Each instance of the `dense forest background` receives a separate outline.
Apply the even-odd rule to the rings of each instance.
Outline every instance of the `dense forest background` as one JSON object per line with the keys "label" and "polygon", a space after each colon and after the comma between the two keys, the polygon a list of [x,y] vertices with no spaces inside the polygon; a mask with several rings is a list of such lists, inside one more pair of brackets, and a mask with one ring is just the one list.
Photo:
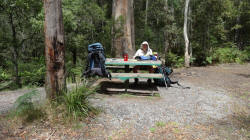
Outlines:
{"label": "dense forest background", "polygon": [[[190,43],[191,55],[191,64],[199,66],[220,63],[243,63],[250,60],[250,0],[191,0],[189,5],[188,20],[188,34]],[[13,88],[21,87],[23,85],[40,86],[44,86],[45,70],[45,57],[44,52],[45,48],[44,37],[44,16],[43,1],[37,0],[2,0],[0,4],[0,84],[1,82],[0,90],[4,87]],[[112,57],[111,39],[120,32],[112,32],[112,28],[116,21],[112,17],[112,0],[62,0],[63,4],[63,17],[66,45],[66,75],[70,81],[74,81],[76,77],[80,76],[85,63],[87,52],[87,45],[92,43],[99,42],[103,44],[107,57]],[[134,0],[135,41],[136,48],[139,48],[141,42],[147,40],[153,50],[159,53],[162,58],[166,60],[166,65],[174,67],[182,67],[184,64],[184,50],[185,46],[184,42],[183,33],[184,14],[185,0]]]}

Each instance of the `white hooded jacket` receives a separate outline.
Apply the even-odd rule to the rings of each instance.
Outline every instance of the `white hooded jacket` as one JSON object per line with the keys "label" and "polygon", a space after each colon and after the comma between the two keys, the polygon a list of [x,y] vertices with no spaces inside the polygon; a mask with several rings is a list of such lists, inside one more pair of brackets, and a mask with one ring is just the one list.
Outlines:
{"label": "white hooded jacket", "polygon": [[[141,48],[137,50],[137,51],[133,57],[135,59],[136,56],[148,56],[152,55],[152,50],[151,50],[147,41],[145,41],[141,44]],[[143,44],[147,44],[148,47],[147,52],[145,52],[142,50]]]}

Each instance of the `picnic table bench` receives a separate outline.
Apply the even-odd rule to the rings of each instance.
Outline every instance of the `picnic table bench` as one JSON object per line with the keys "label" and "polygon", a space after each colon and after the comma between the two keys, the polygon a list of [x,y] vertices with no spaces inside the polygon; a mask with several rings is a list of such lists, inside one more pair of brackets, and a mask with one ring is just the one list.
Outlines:
{"label": "picnic table bench", "polygon": [[151,79],[155,78],[158,79],[163,78],[162,74],[154,73],[111,73],[112,77],[112,78],[116,78],[120,79],[124,81],[132,78],[144,78]]}
{"label": "picnic table bench", "polygon": [[163,78],[163,75],[158,73],[128,73],[130,72],[132,68],[130,68],[137,65],[146,66],[159,66],[163,63],[159,60],[155,61],[151,60],[139,61],[141,60],[132,59],[128,59],[128,61],[124,61],[124,59],[116,58],[107,58],[105,62],[105,66],[106,64],[107,68],[118,69],[123,69],[124,71],[124,73],[111,73],[112,77],[113,78],[117,78],[121,80],[125,81],[125,85],[126,85],[125,91],[127,91],[128,86],[129,82],[129,79],[139,78],[156,79],[154,78],[159,79]]}

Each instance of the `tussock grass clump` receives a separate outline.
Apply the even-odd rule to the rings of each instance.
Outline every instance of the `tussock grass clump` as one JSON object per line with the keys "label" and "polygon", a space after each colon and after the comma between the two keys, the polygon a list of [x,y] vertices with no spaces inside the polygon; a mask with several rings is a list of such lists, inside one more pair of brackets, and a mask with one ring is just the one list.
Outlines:
{"label": "tussock grass clump", "polygon": [[95,93],[95,89],[91,89],[84,85],[85,86],[78,87],[80,88],[77,87],[71,91],[64,93],[64,95],[58,100],[60,104],[64,106],[66,111],[66,115],[69,117],[72,117],[75,121],[75,119],[88,117],[93,114],[97,114],[97,109],[91,106],[88,99],[91,97],[89,96]]}

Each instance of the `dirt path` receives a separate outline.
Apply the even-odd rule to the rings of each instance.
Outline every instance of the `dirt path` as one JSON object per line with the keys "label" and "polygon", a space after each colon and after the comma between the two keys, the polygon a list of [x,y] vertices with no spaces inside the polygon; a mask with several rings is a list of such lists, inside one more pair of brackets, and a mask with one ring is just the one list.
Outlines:
{"label": "dirt path", "polygon": [[[99,116],[88,124],[83,124],[82,128],[77,130],[78,134],[76,139],[80,138],[85,139],[250,139],[249,115],[250,107],[249,108],[250,84],[250,64],[243,65],[233,64],[227,64],[225,65],[202,67],[194,67],[187,69],[179,69],[175,71],[174,79],[178,79],[183,85],[191,87],[191,89],[182,89],[177,86],[169,88],[159,88],[160,97],[144,96],[133,96],[126,94],[114,94],[110,95],[104,94],[97,94],[95,99],[90,100],[94,105],[104,110]],[[11,106],[15,99],[23,93],[28,92],[25,90],[0,93],[0,112]],[[58,139],[62,139],[66,137],[60,135],[60,131],[56,131],[51,138]],[[40,134],[41,137],[50,132],[50,129]]]}

